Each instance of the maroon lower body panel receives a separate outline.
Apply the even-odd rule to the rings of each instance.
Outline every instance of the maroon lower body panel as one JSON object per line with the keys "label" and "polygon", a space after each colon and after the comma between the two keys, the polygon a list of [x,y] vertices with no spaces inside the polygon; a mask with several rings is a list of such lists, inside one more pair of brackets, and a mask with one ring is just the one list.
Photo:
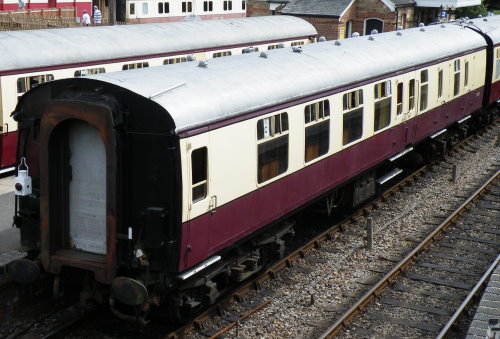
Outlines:
{"label": "maroon lower body panel", "polygon": [[16,155],[18,132],[14,131],[12,132],[8,132],[0,135],[0,169],[12,166],[14,166],[16,161]]}
{"label": "maroon lower body panel", "polygon": [[314,198],[341,184],[399,152],[412,143],[417,142],[476,110],[481,107],[483,88],[467,94],[448,104],[423,114],[411,120],[375,135],[368,139],[287,176],[233,201],[217,208],[215,214],[207,213],[182,225],[181,253],[179,266],[180,272],[192,266],[277,219],[305,204]]}

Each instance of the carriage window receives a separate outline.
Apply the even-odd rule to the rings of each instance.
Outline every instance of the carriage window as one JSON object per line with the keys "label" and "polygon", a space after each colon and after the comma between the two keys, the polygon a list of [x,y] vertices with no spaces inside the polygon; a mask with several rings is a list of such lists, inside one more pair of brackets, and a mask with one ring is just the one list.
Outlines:
{"label": "carriage window", "polygon": [[403,110],[403,91],[404,87],[402,82],[397,84],[397,115],[398,115],[402,114]]}
{"label": "carriage window", "polygon": [[192,151],[191,155],[192,173],[192,201],[197,202],[203,200],[207,195],[207,182],[208,173],[207,148],[203,147]]}
{"label": "carriage window", "polygon": [[22,94],[35,87],[46,82],[48,82],[54,80],[54,76],[51,74],[43,74],[45,75],[41,75],[19,78],[18,77],[17,84],[17,92],[18,94]]}
{"label": "carriage window", "polygon": [[292,46],[304,45],[304,41],[295,41],[297,42],[292,42],[291,45]]}
{"label": "carriage window", "polygon": [[428,99],[428,70],[425,70],[420,72],[421,79],[420,96],[420,100],[419,107],[420,111],[423,111],[427,109]]}
{"label": "carriage window", "polygon": [[246,8],[246,1],[244,0],[242,2],[242,10],[245,10]]}
{"label": "carriage window", "polygon": [[408,85],[409,87],[409,111],[411,111],[414,109],[415,101],[415,80],[413,79],[411,80],[410,80]]}
{"label": "carriage window", "polygon": [[169,2],[159,2],[158,5],[158,13],[161,14],[165,13],[169,13]]}
{"label": "carriage window", "polygon": [[496,75],[495,77],[497,80],[500,79],[500,47],[498,50],[497,48],[496,61]]}
{"label": "carriage window", "polygon": [[285,173],[288,167],[288,141],[289,137],[288,133],[288,117],[287,113],[282,113],[262,119],[257,122],[258,156],[258,183],[264,182],[283,173]]}
{"label": "carriage window", "polygon": [[192,12],[192,2],[184,2],[186,1],[182,2],[182,12]]}
{"label": "carriage window", "polygon": [[441,98],[443,93],[443,70],[439,70],[438,75],[438,98]]}
{"label": "carriage window", "polygon": [[454,63],[454,96],[456,96],[459,94],[460,88],[460,60],[455,60]]}
{"label": "carriage window", "polygon": [[126,64],[122,66],[122,70],[127,70],[143,68],[149,67],[149,63],[147,62],[140,62],[138,63]]}
{"label": "carriage window", "polygon": [[225,11],[232,10],[232,1],[230,0],[228,1],[224,1],[224,5],[223,3],[224,9]]}
{"label": "carriage window", "polygon": [[179,57],[175,58],[165,59],[163,63],[165,65],[169,64],[173,64],[185,62],[187,61],[187,58],[185,57]]}
{"label": "carriage window", "polygon": [[242,54],[252,53],[254,52],[258,52],[259,50],[259,48],[257,47],[247,47],[242,50]]}
{"label": "carriage window", "polygon": [[213,11],[213,1],[204,1],[203,5],[204,9],[205,12],[209,11]]}
{"label": "carriage window", "polygon": [[466,87],[468,86],[469,78],[469,63],[467,60],[464,64],[464,87]]}
{"label": "carriage window", "polygon": [[389,80],[376,84],[374,87],[374,99],[375,97],[374,106],[374,131],[377,131],[389,125],[391,118],[391,81]]}
{"label": "carriage window", "polygon": [[142,4],[143,14],[148,14],[148,3],[144,3]]}
{"label": "carriage window", "polygon": [[224,52],[219,52],[213,53],[213,58],[215,58],[227,56],[231,56],[231,51],[222,51]]}
{"label": "carriage window", "polygon": [[343,95],[343,110],[348,112],[344,112],[343,117],[343,145],[348,144],[362,137],[363,123],[363,93],[361,89]]}
{"label": "carriage window", "polygon": [[98,68],[96,68],[84,69],[75,71],[74,75],[75,77],[82,76],[92,75],[96,74],[105,73],[105,69],[102,67]]}
{"label": "carriage window", "polygon": [[282,48],[285,46],[278,44],[274,44],[272,45],[268,45],[267,49],[270,50]]}
{"label": "carriage window", "polygon": [[129,8],[131,9],[129,11],[131,15],[135,15],[135,4],[133,3],[131,3]]}
{"label": "carriage window", "polygon": [[305,163],[327,153],[329,149],[330,112],[329,105],[329,100],[314,103],[306,106],[304,110],[305,128]]}

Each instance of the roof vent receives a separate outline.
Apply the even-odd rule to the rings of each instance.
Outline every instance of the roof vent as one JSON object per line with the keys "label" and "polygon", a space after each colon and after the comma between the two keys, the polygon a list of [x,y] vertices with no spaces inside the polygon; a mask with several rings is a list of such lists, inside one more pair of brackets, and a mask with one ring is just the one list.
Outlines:
{"label": "roof vent", "polygon": [[402,30],[403,30],[403,27],[400,25],[397,26],[397,31]]}
{"label": "roof vent", "polygon": [[268,58],[268,53],[266,52],[261,52],[260,55],[261,58]]}
{"label": "roof vent", "polygon": [[205,68],[209,67],[208,66],[208,61],[206,60],[200,60],[199,65],[198,63],[198,67]]}
{"label": "roof vent", "polygon": [[340,46],[341,44],[342,43],[338,40],[337,40],[333,43],[337,46]]}
{"label": "roof vent", "polygon": [[284,48],[285,46],[286,45],[282,42],[281,41],[278,45],[279,48]]}
{"label": "roof vent", "polygon": [[361,35],[357,32],[353,32],[351,36],[352,37],[358,37]]}
{"label": "roof vent", "polygon": [[425,26],[424,23],[419,23],[418,27],[424,27]]}
{"label": "roof vent", "polygon": [[371,35],[375,35],[378,34],[378,30],[374,29],[371,31]]}
{"label": "roof vent", "polygon": [[480,14],[479,13],[478,18],[482,18],[482,15]]}
{"label": "roof vent", "polygon": [[293,52],[298,53],[302,53],[302,48],[299,46],[293,46],[292,49]]}
{"label": "roof vent", "polygon": [[370,35],[368,39],[371,41],[375,40],[374,36],[372,35]]}
{"label": "roof vent", "polygon": [[445,28],[447,26],[445,24],[441,24],[440,26],[441,28]]}
{"label": "roof vent", "polygon": [[483,21],[487,22],[489,20],[486,18],[484,18]]}
{"label": "roof vent", "polygon": [[192,54],[188,55],[187,55],[186,59],[188,60],[186,61],[195,61],[196,59],[194,55]]}
{"label": "roof vent", "polygon": [[243,53],[246,54],[244,53],[249,53],[256,52],[257,51],[255,47],[251,46],[249,47],[247,47],[243,49]]}
{"label": "roof vent", "polygon": [[318,38],[318,42],[325,42],[326,40],[327,39],[323,36],[321,36]]}
{"label": "roof vent", "polygon": [[423,26],[422,28],[421,26],[420,31],[425,32],[425,28]]}
{"label": "roof vent", "polygon": [[397,31],[397,33],[395,33],[399,36],[402,36],[402,32],[401,31]]}

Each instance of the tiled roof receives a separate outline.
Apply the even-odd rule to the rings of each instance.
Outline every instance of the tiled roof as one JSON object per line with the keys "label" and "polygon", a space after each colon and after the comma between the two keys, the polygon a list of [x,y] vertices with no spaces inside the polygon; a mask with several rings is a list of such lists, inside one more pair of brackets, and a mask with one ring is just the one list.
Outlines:
{"label": "tiled roof", "polygon": [[[353,1],[354,0],[291,0],[280,12],[284,14],[309,15],[313,15],[330,16],[339,17],[346,11]],[[407,5],[415,5],[415,0],[385,0],[384,2],[391,4],[395,7]]]}
{"label": "tiled roof", "polygon": [[339,17],[348,7],[354,0],[291,0],[281,11],[281,13],[286,14],[302,14],[315,15],[334,16]]}

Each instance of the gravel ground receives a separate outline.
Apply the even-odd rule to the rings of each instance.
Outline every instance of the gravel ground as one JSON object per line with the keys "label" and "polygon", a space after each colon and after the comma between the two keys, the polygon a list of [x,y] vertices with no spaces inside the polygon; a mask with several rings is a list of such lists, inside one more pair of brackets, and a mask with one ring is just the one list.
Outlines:
{"label": "gravel ground", "polygon": [[[424,237],[453,209],[463,202],[465,196],[477,188],[477,184],[483,181],[486,174],[500,167],[500,158],[499,149],[494,143],[499,130],[497,126],[494,131],[488,133],[460,151],[448,157],[447,162],[437,165],[433,171],[425,175],[413,185],[396,194],[390,201],[371,213],[375,225],[374,246],[373,250],[366,249],[363,237],[365,233],[364,228],[366,222],[363,217],[345,233],[339,233],[335,239],[322,244],[321,248],[308,253],[306,258],[300,260],[292,267],[282,271],[279,278],[267,282],[262,286],[265,291],[272,291],[272,296],[263,296],[262,291],[254,291],[246,297],[248,303],[260,304],[267,298],[272,298],[271,303],[226,334],[229,338],[310,338],[317,337],[364,292],[368,290],[373,282],[383,276],[381,272],[393,265],[387,261],[381,261],[380,257],[400,259],[412,248],[416,240]],[[365,323],[366,327],[381,333],[390,333],[395,336],[414,337],[422,336],[420,331],[398,325],[391,327],[374,328],[368,318]],[[234,303],[227,313],[243,314],[246,310],[245,304]],[[219,328],[228,324],[220,319],[215,319],[204,325],[208,328]],[[453,163],[458,166],[460,175],[456,183],[450,182]],[[405,319],[407,309],[399,308],[391,317]],[[428,290],[437,293],[444,287],[428,284]],[[417,266],[414,272],[425,272],[426,268]],[[402,278],[399,283],[406,284],[411,284],[411,280]],[[189,338],[201,338],[201,335],[192,333]],[[342,336],[351,337],[353,333],[345,332]],[[422,321],[430,316],[422,312]],[[442,264],[453,264],[443,259]],[[474,281],[465,277],[465,282]],[[457,302],[449,302],[451,307]]]}

